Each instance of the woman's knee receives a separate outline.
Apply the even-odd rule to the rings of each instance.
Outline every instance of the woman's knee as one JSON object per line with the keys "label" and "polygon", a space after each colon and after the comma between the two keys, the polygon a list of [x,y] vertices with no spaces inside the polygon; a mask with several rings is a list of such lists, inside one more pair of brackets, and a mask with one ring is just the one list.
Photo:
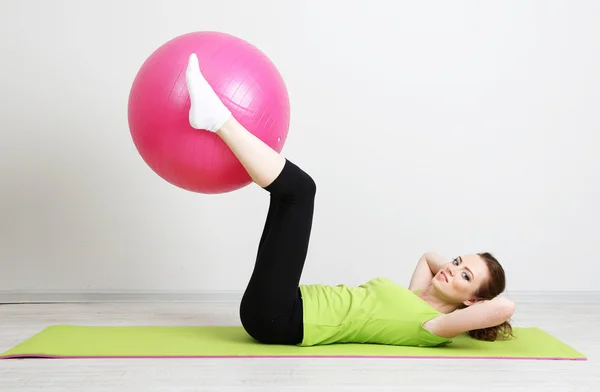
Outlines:
{"label": "woman's knee", "polygon": [[317,186],[315,181],[312,176],[302,169],[296,166],[298,174],[296,183],[297,187],[297,192],[303,196],[309,198],[314,198],[316,194]]}
{"label": "woman's knee", "polygon": [[314,180],[308,173],[304,172],[304,174],[301,188],[302,194],[311,199],[314,199],[316,195],[317,188],[316,183]]}
{"label": "woman's knee", "polygon": [[309,199],[314,199],[316,194],[317,186],[315,180],[304,170],[289,160],[286,165],[289,166],[283,169],[287,171],[286,176],[286,182],[290,185],[288,194],[295,196],[296,198]]}

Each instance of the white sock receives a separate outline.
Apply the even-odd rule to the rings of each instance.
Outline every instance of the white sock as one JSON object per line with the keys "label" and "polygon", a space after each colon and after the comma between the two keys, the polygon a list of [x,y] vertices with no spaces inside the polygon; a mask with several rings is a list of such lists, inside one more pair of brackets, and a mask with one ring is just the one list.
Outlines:
{"label": "white sock", "polygon": [[192,127],[198,129],[203,129],[214,132],[221,128],[224,123],[231,117],[231,113],[222,102],[202,74],[199,67],[198,59],[196,54],[191,54],[189,58],[188,65],[186,71],[186,81],[191,102],[191,107],[189,113],[189,122]]}

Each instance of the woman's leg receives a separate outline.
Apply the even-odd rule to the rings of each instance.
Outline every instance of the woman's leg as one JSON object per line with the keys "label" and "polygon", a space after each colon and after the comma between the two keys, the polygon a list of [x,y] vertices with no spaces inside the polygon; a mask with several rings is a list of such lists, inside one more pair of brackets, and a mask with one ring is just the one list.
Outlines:
{"label": "woman's leg", "polygon": [[243,297],[240,312],[242,323],[250,335],[264,343],[297,344],[302,340],[302,303],[298,287],[308,249],[313,217],[316,186],[312,178],[297,166],[272,149],[238,123],[224,107],[199,70],[196,56],[191,55],[186,76],[191,99],[190,122],[193,127],[216,132],[234,153],[256,184],[271,193],[271,200],[255,263],[255,267]]}
{"label": "woman's leg", "polygon": [[316,186],[311,177],[294,164],[288,160],[279,176],[265,189],[271,193],[269,211],[261,239],[253,272],[242,300],[240,311],[242,323],[250,335],[263,343],[292,344],[301,343],[303,336],[303,322],[302,301],[299,290],[300,280],[308,250],[313,217]]}
{"label": "woman's leg", "polygon": [[244,167],[255,183],[264,188],[270,184],[280,173],[285,163],[285,158],[271,148],[254,135],[246,130],[231,114],[218,97],[201,73],[196,55],[192,54],[189,58],[186,74],[186,80],[191,102],[189,116],[190,124],[195,128],[216,132],[226,143]]}

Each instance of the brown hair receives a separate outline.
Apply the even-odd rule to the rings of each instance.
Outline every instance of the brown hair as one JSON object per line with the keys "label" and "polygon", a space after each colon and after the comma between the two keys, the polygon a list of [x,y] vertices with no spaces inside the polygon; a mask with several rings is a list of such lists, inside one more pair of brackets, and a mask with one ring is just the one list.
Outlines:
{"label": "brown hair", "polygon": [[[479,289],[475,294],[476,298],[483,300],[490,300],[502,293],[505,289],[506,281],[504,269],[495,257],[487,252],[477,254],[485,261],[491,276],[486,282],[482,283]],[[506,340],[514,336],[512,333],[512,327],[508,320],[505,322],[496,326],[468,331],[468,334],[475,339],[487,341]]]}

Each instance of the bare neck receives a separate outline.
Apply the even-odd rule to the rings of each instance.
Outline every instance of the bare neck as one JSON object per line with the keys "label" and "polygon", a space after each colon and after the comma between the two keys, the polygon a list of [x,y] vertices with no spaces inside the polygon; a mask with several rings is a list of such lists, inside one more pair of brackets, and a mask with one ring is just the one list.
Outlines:
{"label": "bare neck", "polygon": [[447,302],[445,299],[439,297],[434,290],[433,286],[429,286],[429,287],[416,294],[418,296],[426,302],[435,309],[440,312],[445,314],[450,313],[459,308],[459,305]]}

